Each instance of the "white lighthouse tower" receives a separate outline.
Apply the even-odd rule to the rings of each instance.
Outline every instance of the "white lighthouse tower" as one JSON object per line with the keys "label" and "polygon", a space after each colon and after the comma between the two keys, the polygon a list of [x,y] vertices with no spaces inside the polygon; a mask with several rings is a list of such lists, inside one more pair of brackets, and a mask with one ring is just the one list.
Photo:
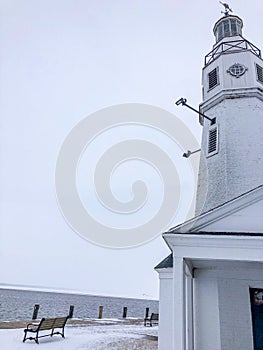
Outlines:
{"label": "white lighthouse tower", "polygon": [[[200,120],[203,124],[202,148],[205,158],[200,165],[197,201],[197,213],[205,212],[222,204],[262,184],[263,180],[263,136],[262,132],[263,124],[263,63],[259,49],[242,36],[243,20],[237,16],[229,15],[227,11],[225,16],[217,21],[214,27],[215,43],[211,52],[206,55],[202,76],[203,94],[203,101],[200,107],[200,111],[214,120],[212,123],[206,119]],[[207,196],[203,207],[203,195]],[[208,171],[206,179],[206,166]]]}
{"label": "white lighthouse tower", "polygon": [[196,217],[162,234],[172,254],[155,267],[160,276],[160,297],[159,350],[263,350],[263,181],[263,63],[259,49],[242,36],[243,20],[237,16],[231,14],[228,4],[223,4],[225,8],[224,16],[217,21],[214,27],[215,43],[211,52],[206,55],[202,78],[203,90],[203,101],[200,106],[200,112],[209,118],[202,117],[200,121],[203,125],[202,146],[203,158],[200,162],[196,209]]}

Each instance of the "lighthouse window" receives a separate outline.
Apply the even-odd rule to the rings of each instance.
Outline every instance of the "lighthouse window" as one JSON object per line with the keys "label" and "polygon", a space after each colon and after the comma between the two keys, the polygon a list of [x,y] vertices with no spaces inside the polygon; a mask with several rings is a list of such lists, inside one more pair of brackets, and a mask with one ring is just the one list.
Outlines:
{"label": "lighthouse window", "polygon": [[238,21],[237,24],[237,35],[241,35],[242,33],[241,31],[242,27],[241,29],[241,25]]}
{"label": "lighthouse window", "polygon": [[238,78],[244,74],[247,70],[247,69],[244,65],[237,63],[236,63],[230,67],[229,68],[227,71],[229,73],[233,76],[236,76],[234,77]]}
{"label": "lighthouse window", "polygon": [[231,19],[231,32],[233,36],[237,35],[237,25],[236,20]]}
{"label": "lighthouse window", "polygon": [[223,37],[223,27],[222,23],[218,26],[217,33],[217,41],[220,41]]}
{"label": "lighthouse window", "polygon": [[263,82],[263,68],[257,64],[256,65],[257,76],[258,82],[259,80],[262,84]]}
{"label": "lighthouse window", "polygon": [[225,21],[224,24],[224,35],[225,37],[229,37],[230,35],[229,21]]}
{"label": "lighthouse window", "polygon": [[227,18],[225,19],[223,19],[216,27],[215,33],[217,42],[221,40],[226,37],[229,37],[238,35],[242,35],[242,22],[236,18],[230,18],[232,19]]}
{"label": "lighthouse window", "polygon": [[218,149],[218,131],[217,126],[215,126],[209,130],[208,141],[208,154],[209,156],[214,154],[217,153]]}
{"label": "lighthouse window", "polygon": [[211,89],[217,85],[219,84],[218,73],[218,68],[213,69],[211,72],[208,73],[208,79],[209,89]]}

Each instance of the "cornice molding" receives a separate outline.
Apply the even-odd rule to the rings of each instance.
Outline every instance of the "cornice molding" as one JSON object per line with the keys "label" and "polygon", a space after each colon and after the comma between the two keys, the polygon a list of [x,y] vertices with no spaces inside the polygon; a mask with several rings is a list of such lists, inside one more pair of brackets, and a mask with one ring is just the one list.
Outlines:
{"label": "cornice molding", "polygon": [[229,89],[221,91],[212,97],[200,104],[199,107],[201,112],[204,113],[210,109],[217,105],[221,102],[227,99],[229,99],[233,100],[233,99],[257,97],[260,101],[263,101],[263,85],[262,88],[258,87],[252,88],[233,89]]}

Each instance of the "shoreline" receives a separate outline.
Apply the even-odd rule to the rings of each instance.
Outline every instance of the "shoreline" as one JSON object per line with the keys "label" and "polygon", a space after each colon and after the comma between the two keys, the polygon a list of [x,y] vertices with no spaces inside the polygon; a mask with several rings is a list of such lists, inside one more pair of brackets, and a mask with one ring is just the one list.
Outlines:
{"label": "shoreline", "polygon": [[[97,319],[92,319],[90,318],[84,319],[73,318],[68,320],[66,326],[79,326],[77,327],[86,326],[101,326],[124,325],[142,325],[144,321],[144,319],[131,318],[121,319],[113,319],[109,318]],[[32,320],[28,319],[29,320],[24,320],[4,321],[0,321],[0,329],[13,329],[26,328],[27,324],[32,323],[36,323],[40,322],[41,319]]]}

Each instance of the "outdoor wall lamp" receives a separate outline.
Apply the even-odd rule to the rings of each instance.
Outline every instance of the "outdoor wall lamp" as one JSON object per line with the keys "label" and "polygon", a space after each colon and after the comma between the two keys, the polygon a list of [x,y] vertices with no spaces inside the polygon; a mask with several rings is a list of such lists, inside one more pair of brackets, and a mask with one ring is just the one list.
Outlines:
{"label": "outdoor wall lamp", "polygon": [[187,152],[183,153],[183,157],[188,158],[193,154],[201,151],[201,149],[197,149],[199,150],[192,151],[188,150]]}
{"label": "outdoor wall lamp", "polygon": [[207,119],[211,122],[211,125],[215,124],[216,120],[216,118],[210,118],[204,114],[190,106],[190,105],[187,104],[187,99],[185,98],[181,98],[179,99],[174,103],[178,106],[180,105],[188,107],[188,108],[197,113],[203,117]]}

